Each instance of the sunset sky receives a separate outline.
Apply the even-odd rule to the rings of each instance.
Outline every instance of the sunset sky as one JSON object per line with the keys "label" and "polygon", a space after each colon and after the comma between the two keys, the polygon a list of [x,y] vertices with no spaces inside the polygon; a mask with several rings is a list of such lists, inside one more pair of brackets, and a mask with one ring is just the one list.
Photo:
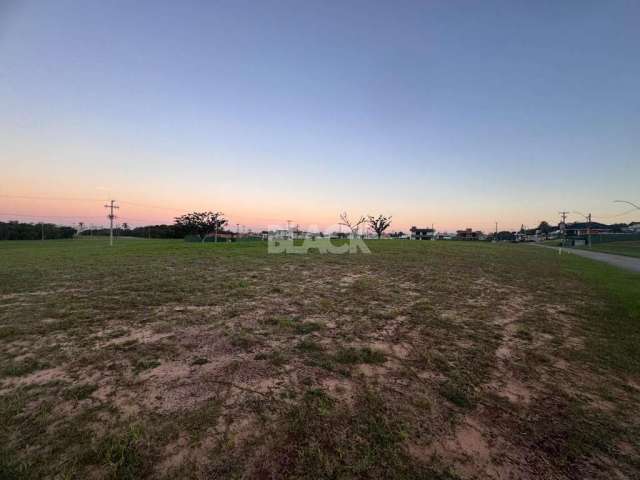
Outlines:
{"label": "sunset sky", "polygon": [[0,219],[106,224],[103,205],[108,198],[119,200],[121,220],[134,225],[171,221],[172,217],[189,210],[221,210],[235,223],[259,228],[292,220],[302,226],[336,224],[339,212],[392,214],[395,229],[435,224],[441,231],[469,227],[486,230],[517,228],[544,220],[557,223],[559,210],[592,212],[596,221],[640,221],[640,213],[623,215],[630,208],[612,202],[618,198],[640,203],[640,2],[636,1],[278,1],[0,1]]}

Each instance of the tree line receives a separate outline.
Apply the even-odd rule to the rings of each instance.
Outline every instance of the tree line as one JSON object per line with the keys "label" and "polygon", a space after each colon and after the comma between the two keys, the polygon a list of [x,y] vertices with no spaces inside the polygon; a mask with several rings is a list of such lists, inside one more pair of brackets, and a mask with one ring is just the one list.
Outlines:
{"label": "tree line", "polygon": [[[126,222],[114,231],[117,236],[163,239],[181,239],[189,235],[198,237],[203,241],[208,236],[231,233],[224,228],[229,224],[223,213],[214,211],[192,212],[174,218],[174,224],[166,224],[152,225],[130,228]],[[17,221],[0,222],[0,240],[20,240],[59,239],[71,238],[77,233],[83,236],[93,236],[109,235],[109,228],[76,229],[68,226],[61,226],[49,223],[25,223]],[[352,236],[357,236],[360,225],[367,225],[380,238],[391,225],[392,216],[379,215],[375,217],[370,215],[351,218],[344,211],[340,216],[340,224],[348,228]],[[502,231],[497,234],[491,233],[488,237],[500,240],[511,240],[515,238],[515,232]],[[545,233],[549,233],[557,228],[542,220],[535,230]],[[622,223],[609,226],[613,232],[623,231],[627,224]],[[402,232],[395,232],[392,236],[402,236]],[[520,233],[526,233],[523,226]]]}
{"label": "tree line", "polygon": [[[133,228],[129,228],[128,225],[123,224],[122,226],[114,229],[114,236],[122,236],[144,238],[169,239],[184,238],[176,230],[173,225],[162,224],[158,225],[151,225]],[[79,235],[86,236],[109,236],[109,228],[91,228],[82,231]]]}
{"label": "tree line", "polygon": [[[126,223],[115,229],[114,234],[118,236],[163,239],[181,239],[188,235],[194,235],[204,239],[208,234],[225,233],[230,233],[223,228],[229,223],[220,212],[193,212],[175,218],[173,224],[150,225],[132,228]],[[6,222],[0,222],[0,240],[31,240],[52,239],[68,239],[77,234],[84,236],[105,236],[110,234],[109,228],[82,228],[82,223],[80,230],[67,226],[62,226],[49,223],[26,223],[14,220]]]}
{"label": "tree line", "polygon": [[66,226],[59,226],[54,224],[46,223],[32,224],[34,223],[24,223],[16,221],[9,221],[7,222],[0,222],[0,240],[30,240],[51,239],[59,239],[72,238],[76,233],[76,229]]}
{"label": "tree line", "polygon": [[[223,228],[228,224],[228,220],[224,218],[223,213],[207,211],[209,212],[191,212],[174,218],[174,224],[164,224],[143,226],[130,229],[127,223],[123,223],[121,227],[117,228],[114,233],[118,236],[123,236],[144,238],[167,239],[181,239],[189,235],[198,236],[203,240],[207,235],[219,233],[229,233]],[[109,228],[101,228],[99,229],[90,229],[81,231],[81,235],[85,236],[98,235],[109,235]]]}

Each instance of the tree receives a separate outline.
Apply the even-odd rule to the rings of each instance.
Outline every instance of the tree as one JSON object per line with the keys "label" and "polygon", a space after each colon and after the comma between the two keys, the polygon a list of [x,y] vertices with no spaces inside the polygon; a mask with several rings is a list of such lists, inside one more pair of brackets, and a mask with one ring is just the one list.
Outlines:
{"label": "tree", "polygon": [[391,225],[392,216],[386,217],[380,214],[377,218],[372,216],[368,216],[368,222],[372,229],[376,232],[378,239],[380,239],[384,231]]}
{"label": "tree", "polygon": [[77,233],[76,229],[70,227],[44,223],[36,224],[32,224],[22,223],[18,221],[11,221],[7,222],[0,222],[0,240],[38,240],[42,238],[42,233],[44,229],[46,239],[56,239],[71,238]]}
{"label": "tree", "polygon": [[360,225],[366,222],[365,216],[360,216],[358,220],[354,221],[349,220],[347,213],[343,212],[339,217],[343,221],[338,224],[348,227],[351,232],[351,238],[355,238]]}
{"label": "tree", "polygon": [[545,221],[541,221],[537,229],[538,230],[542,233],[547,234],[551,232],[553,230],[549,223]]}
{"label": "tree", "polygon": [[124,222],[122,225],[122,229],[126,231],[127,230],[129,230],[129,226],[127,222]]}
{"label": "tree", "polygon": [[514,241],[516,237],[514,233],[509,231],[501,231],[496,234],[492,234],[491,237],[493,240],[500,241]]}
{"label": "tree", "polygon": [[145,226],[134,228],[128,232],[129,236],[145,238],[183,238],[185,234],[183,230],[174,225],[149,225]]}
{"label": "tree", "polygon": [[209,212],[194,212],[185,214],[175,218],[175,225],[176,229],[186,235],[187,234],[198,235],[203,242],[208,234],[213,233],[217,236],[218,231],[229,222],[223,218],[224,213],[219,212]]}

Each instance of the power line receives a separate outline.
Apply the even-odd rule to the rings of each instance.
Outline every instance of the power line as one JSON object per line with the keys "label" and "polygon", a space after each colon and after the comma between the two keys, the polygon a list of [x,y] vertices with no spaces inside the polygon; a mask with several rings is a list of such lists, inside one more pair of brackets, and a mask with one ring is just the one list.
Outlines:
{"label": "power line", "polygon": [[606,215],[608,216],[600,215],[593,215],[599,217],[597,218],[607,219],[616,218],[628,215],[632,213],[637,211],[638,210],[634,208],[618,214],[614,215]]}
{"label": "power line", "polygon": [[120,201],[120,204],[124,204],[134,206],[152,209],[168,210],[181,211],[186,210],[182,208],[171,207],[161,206],[149,205],[131,202],[125,201]]}
{"label": "power line", "polygon": [[143,223],[147,222],[148,224],[148,220],[138,219],[140,218],[134,218],[128,217],[118,216],[118,218],[132,222],[136,222]]}
{"label": "power line", "polygon": [[[33,200],[58,201],[71,201],[94,202],[101,202],[105,200],[103,199],[89,198],[55,197],[33,196],[0,194],[0,198],[22,199]],[[121,201],[118,203],[145,208],[167,210],[184,210],[181,208],[152,205],[126,201]]]}
{"label": "power line", "polygon": [[0,216],[16,217],[39,218],[47,217],[48,218],[59,218],[63,219],[84,218],[94,219],[97,218],[102,218],[102,215],[87,216],[85,215],[51,215],[47,214],[35,215],[19,213],[10,213],[0,212]]}
{"label": "power line", "polygon": [[[30,196],[22,195],[12,195],[0,194],[0,198],[21,199],[27,200],[50,201],[67,201],[72,202],[76,201],[83,202],[101,202],[105,199],[86,198],[58,197]],[[162,210],[165,211],[181,211],[185,210],[184,208],[153,205],[126,201],[119,201],[120,204],[124,204],[142,208]],[[75,217],[82,218],[83,216],[58,216],[60,218],[73,218]],[[136,221],[144,222],[144,220],[136,219],[129,219]],[[84,216],[86,218],[98,218],[98,216],[93,217],[89,216]],[[47,215],[45,216],[55,218],[56,216],[52,215]],[[31,216],[29,215],[21,215],[24,216]]]}
{"label": "power line", "polygon": [[100,202],[104,200],[102,199],[77,198],[59,197],[48,197],[34,196],[10,195],[0,194],[0,197],[5,198],[21,199],[36,200],[59,201],[73,201],[96,202]]}
{"label": "power line", "polygon": [[630,205],[634,207],[634,209],[640,210],[640,206],[632,202],[624,200],[614,200],[614,203],[625,203]]}
{"label": "power line", "polygon": [[[104,218],[103,215],[58,215],[42,214],[38,215],[21,213],[4,212],[0,212],[0,217],[7,217],[11,220],[19,220],[20,218],[39,219],[60,219],[64,220],[85,219],[92,220]],[[150,223],[148,219],[135,218],[118,216],[117,218],[131,222],[142,224]]]}

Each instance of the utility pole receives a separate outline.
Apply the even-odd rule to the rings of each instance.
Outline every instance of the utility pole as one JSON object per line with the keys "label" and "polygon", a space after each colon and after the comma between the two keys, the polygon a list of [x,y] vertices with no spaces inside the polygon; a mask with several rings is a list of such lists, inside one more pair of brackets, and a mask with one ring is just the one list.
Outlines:
{"label": "utility pole", "polygon": [[561,222],[559,226],[561,231],[562,237],[562,246],[565,246],[566,242],[566,219],[567,215],[571,212],[565,211],[560,211],[559,213],[561,216]]}
{"label": "utility pole", "polygon": [[110,200],[109,204],[104,205],[104,207],[109,209],[109,214],[106,216],[109,218],[110,222],[110,246],[113,246],[113,222],[115,218],[114,210],[119,208],[119,207],[115,205],[115,200]]}
{"label": "utility pole", "polygon": [[561,216],[561,223],[564,224],[566,223],[566,219],[567,215],[571,212],[565,211],[560,211],[559,213]]}
{"label": "utility pole", "polygon": [[588,245],[590,249],[592,245],[591,236],[591,228],[592,214],[590,213],[587,215],[577,211],[573,213],[575,213],[581,215],[587,222],[587,227]]}

